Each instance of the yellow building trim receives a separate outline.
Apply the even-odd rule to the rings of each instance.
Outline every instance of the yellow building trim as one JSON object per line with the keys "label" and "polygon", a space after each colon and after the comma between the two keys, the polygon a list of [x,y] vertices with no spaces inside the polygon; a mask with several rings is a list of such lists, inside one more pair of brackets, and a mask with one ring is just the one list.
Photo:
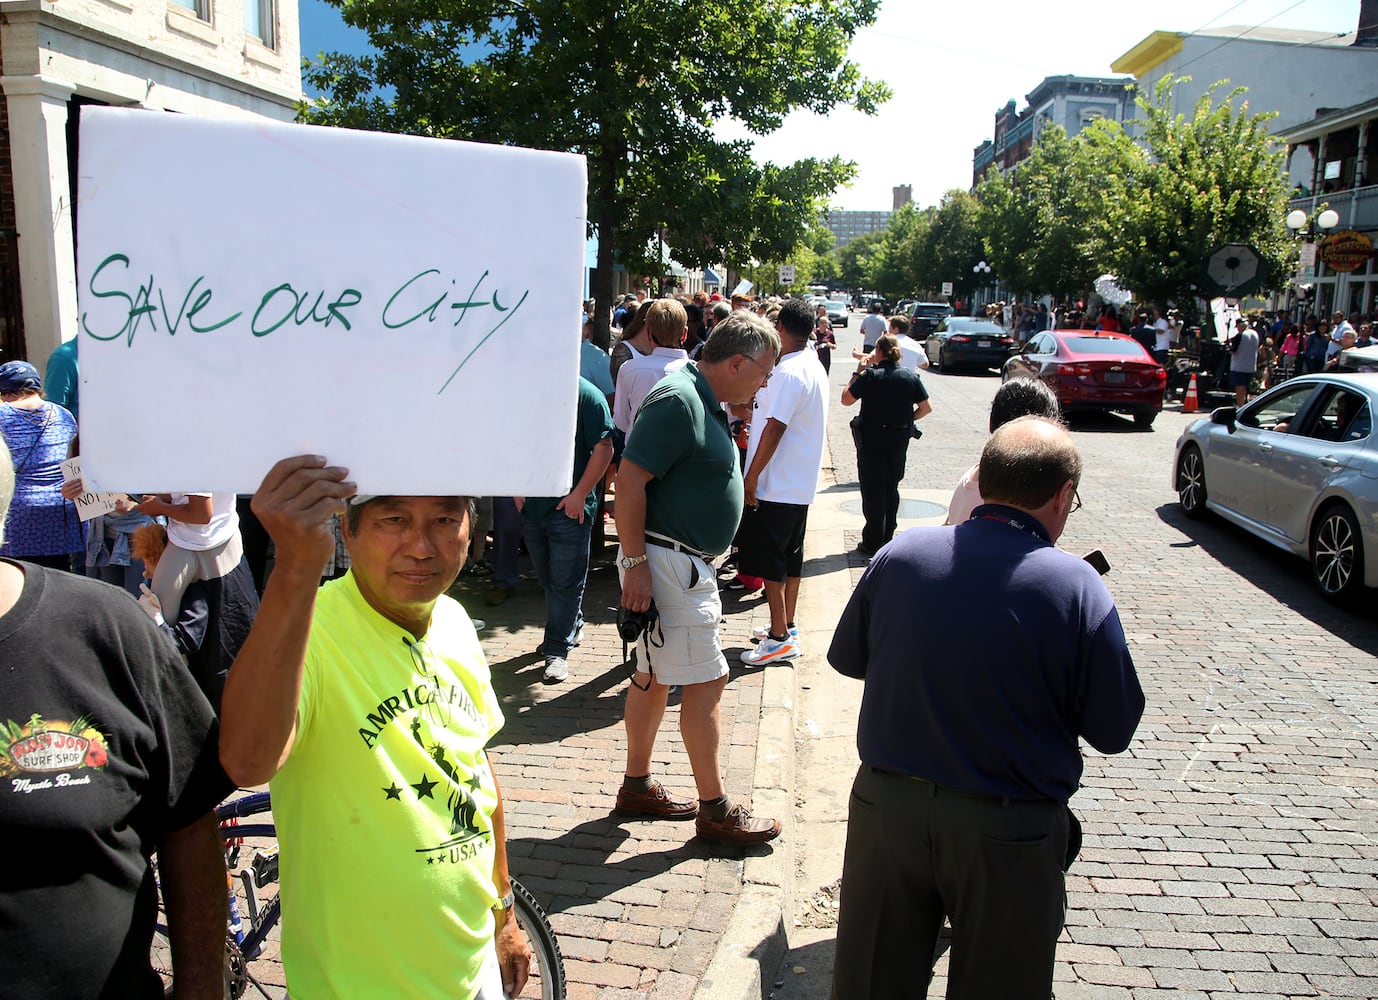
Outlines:
{"label": "yellow building trim", "polygon": [[1155,31],[1112,63],[1111,68],[1114,72],[1127,74],[1140,78],[1182,50],[1184,43],[1184,36],[1178,32]]}

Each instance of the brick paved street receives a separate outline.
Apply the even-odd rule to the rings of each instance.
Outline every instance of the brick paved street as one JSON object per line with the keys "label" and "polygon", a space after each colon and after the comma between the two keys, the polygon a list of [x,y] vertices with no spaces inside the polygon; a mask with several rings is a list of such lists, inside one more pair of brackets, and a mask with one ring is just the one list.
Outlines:
{"label": "brick paved street", "polygon": [[[1312,590],[1305,565],[1212,518],[1199,525],[1180,516],[1169,482],[1173,442],[1189,419],[1172,406],[1148,434],[1115,417],[1087,418],[1072,425],[1087,466],[1081,489],[1086,508],[1071,518],[1061,544],[1074,552],[1103,548],[1113,568],[1107,582],[1117,601],[1147,695],[1146,714],[1129,753],[1108,759],[1088,750],[1083,788],[1071,803],[1085,825],[1085,844],[1068,880],[1069,910],[1057,971],[1058,1000],[1169,997],[1378,997],[1378,628],[1373,611],[1342,611],[1329,606]],[[814,656],[797,667],[801,689],[798,773],[846,775],[796,812],[796,823],[816,817],[823,831],[799,839],[818,846],[797,883],[790,953],[779,975],[778,999],[823,996],[831,964],[828,887],[840,875],[842,830],[828,829],[831,812],[843,811],[854,762],[854,717],[835,717],[856,692],[835,691],[825,662]],[[963,470],[980,454],[995,377],[925,375],[935,405],[921,442],[911,448],[905,496],[942,503]],[[854,459],[838,412],[831,438],[839,485],[855,481]],[[942,996],[944,960],[930,994]],[[810,686],[827,692],[810,703]]]}

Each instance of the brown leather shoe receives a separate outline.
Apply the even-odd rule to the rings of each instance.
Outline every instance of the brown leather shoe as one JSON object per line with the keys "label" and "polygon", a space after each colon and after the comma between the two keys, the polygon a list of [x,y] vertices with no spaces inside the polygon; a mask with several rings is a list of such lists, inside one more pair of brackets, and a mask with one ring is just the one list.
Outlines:
{"label": "brown leather shoe", "polygon": [[772,840],[781,833],[781,825],[778,820],[753,817],[745,806],[737,803],[722,821],[714,821],[701,812],[696,816],[696,830],[698,835],[707,839],[738,844],[748,844],[761,843]]}
{"label": "brown leather shoe", "polygon": [[643,793],[632,791],[623,786],[618,789],[616,810],[619,814],[648,816],[655,818],[678,820],[686,820],[696,816],[698,808],[697,799],[681,800],[673,799],[663,785],[658,781],[652,781],[649,791]]}

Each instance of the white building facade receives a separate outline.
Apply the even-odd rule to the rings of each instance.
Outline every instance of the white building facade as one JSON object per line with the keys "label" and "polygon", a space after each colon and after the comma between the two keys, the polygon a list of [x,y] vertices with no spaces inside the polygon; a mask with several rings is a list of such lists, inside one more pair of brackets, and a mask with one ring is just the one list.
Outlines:
{"label": "white building facade", "polygon": [[[77,333],[74,210],[79,155],[77,123],[81,106],[97,104],[217,117],[263,117],[290,122],[302,97],[297,0],[0,0],[0,85],[5,97],[4,120],[0,122],[0,318],[0,361],[24,356],[42,370],[50,351]],[[232,193],[206,191],[208,205]]]}
{"label": "white building facade", "polygon": [[[1215,27],[1194,33],[1162,31],[1152,33],[1112,63],[1114,71],[1134,75],[1142,92],[1151,96],[1155,85],[1167,74],[1191,77],[1174,90],[1173,112],[1190,115],[1197,101],[1218,81],[1228,81],[1215,92],[1219,99],[1236,87],[1248,88],[1243,97],[1251,113],[1276,113],[1270,127],[1274,130],[1313,118],[1323,110],[1348,107],[1378,94],[1378,48],[1374,44],[1374,24],[1364,32],[1339,35],[1310,31],[1243,26]],[[1299,156],[1291,162],[1292,182],[1308,184],[1315,165]]]}

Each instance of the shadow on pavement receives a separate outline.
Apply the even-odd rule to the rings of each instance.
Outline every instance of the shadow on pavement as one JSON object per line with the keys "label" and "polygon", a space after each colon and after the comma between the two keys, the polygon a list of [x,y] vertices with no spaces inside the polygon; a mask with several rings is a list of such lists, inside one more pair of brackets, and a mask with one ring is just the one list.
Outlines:
{"label": "shadow on pavement", "polygon": [[[786,953],[778,971],[763,969],[761,980],[761,1000],[829,1000],[836,950],[835,929],[834,935],[790,950]],[[913,996],[922,996],[933,978],[933,971],[941,957],[951,948],[951,928],[945,925],[939,937],[935,954],[922,988],[917,981],[922,974],[916,962]]]}
{"label": "shadow on pavement", "polygon": [[[1364,618],[1361,610],[1335,606],[1326,601],[1311,581],[1307,562],[1271,545],[1212,513],[1198,522],[1185,516],[1176,502],[1159,505],[1156,511],[1163,522],[1183,534],[1190,541],[1173,547],[1196,545],[1218,562],[1258,585],[1275,599],[1351,646],[1371,654],[1378,654],[1378,627]],[[1231,595],[1220,593],[1222,599]]]}
{"label": "shadow on pavement", "polygon": [[1065,414],[1070,430],[1091,433],[1126,433],[1131,434],[1152,433],[1152,428],[1142,428],[1136,425],[1130,416],[1106,412],[1090,411],[1073,411]]}
{"label": "shadow on pavement", "polygon": [[[508,849],[514,874],[536,897],[548,914],[555,915],[602,900],[671,870],[686,860],[740,860],[748,856],[763,856],[774,852],[773,844],[742,846],[719,844],[695,836],[693,823],[610,816],[585,822],[551,838],[524,837],[508,839]],[[656,833],[684,837],[683,845],[663,850],[643,850],[614,861],[609,858],[635,846],[632,824],[656,824]]]}

